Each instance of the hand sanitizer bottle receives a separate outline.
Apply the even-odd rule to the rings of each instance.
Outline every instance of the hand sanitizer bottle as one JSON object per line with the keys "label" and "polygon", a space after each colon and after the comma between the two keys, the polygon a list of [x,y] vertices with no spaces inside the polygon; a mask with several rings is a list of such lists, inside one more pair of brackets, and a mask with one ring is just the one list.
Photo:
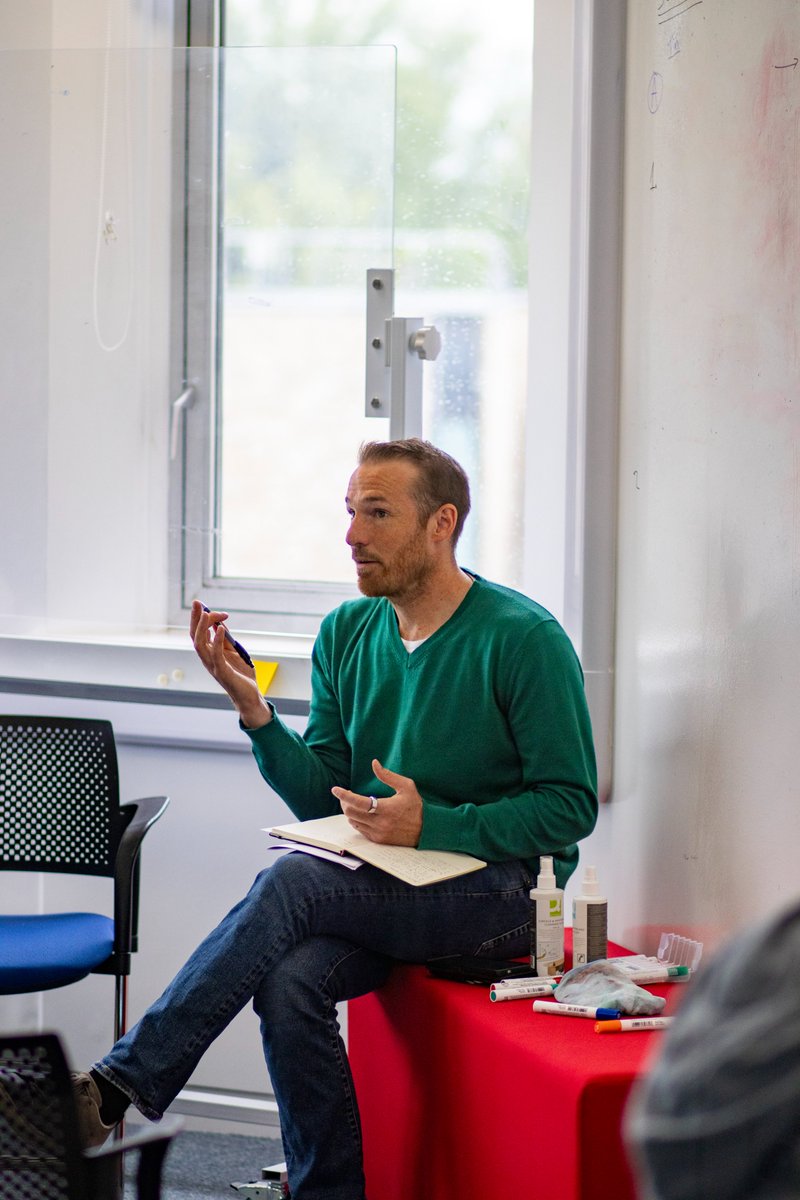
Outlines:
{"label": "hand sanitizer bottle", "polygon": [[564,972],[564,945],[563,890],[557,887],[553,867],[552,856],[541,856],[536,888],[530,889],[531,909],[531,945],[530,966],[536,976],[552,977]]}
{"label": "hand sanitizer bottle", "polygon": [[595,866],[586,866],[581,892],[573,900],[573,967],[607,957],[607,899],[599,894],[596,870]]}

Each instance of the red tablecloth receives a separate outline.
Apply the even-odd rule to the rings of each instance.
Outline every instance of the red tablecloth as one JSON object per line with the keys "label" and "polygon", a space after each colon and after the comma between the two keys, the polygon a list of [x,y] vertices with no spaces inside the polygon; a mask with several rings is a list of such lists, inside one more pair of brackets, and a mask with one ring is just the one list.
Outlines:
{"label": "red tablecloth", "polygon": [[[487,989],[431,978],[423,967],[398,967],[384,989],[349,1004],[349,1051],[363,1122],[368,1200],[486,1200],[487,1195],[504,1200],[632,1200],[636,1194],[620,1137],[621,1116],[629,1089],[663,1035],[657,1032],[597,1034],[592,1020],[533,1013],[531,1000],[491,1003]],[[667,997],[671,1009],[683,984],[648,989]],[[622,947],[609,945],[609,955],[627,953]]]}

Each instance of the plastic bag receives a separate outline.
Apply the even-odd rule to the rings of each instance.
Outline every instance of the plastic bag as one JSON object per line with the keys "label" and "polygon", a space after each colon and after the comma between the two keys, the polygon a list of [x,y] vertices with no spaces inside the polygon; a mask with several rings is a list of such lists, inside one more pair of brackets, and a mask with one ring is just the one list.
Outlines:
{"label": "plastic bag", "polygon": [[632,981],[626,972],[605,960],[599,960],[575,967],[565,974],[554,990],[554,998],[560,1002],[615,1009],[630,1015],[651,1015],[660,1013],[666,1004],[665,998],[654,995]]}

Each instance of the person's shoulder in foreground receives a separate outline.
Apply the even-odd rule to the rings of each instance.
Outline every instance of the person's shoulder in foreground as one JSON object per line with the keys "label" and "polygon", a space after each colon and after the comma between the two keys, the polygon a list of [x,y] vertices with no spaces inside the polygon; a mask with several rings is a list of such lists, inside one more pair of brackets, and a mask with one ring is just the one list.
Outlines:
{"label": "person's shoulder in foreground", "polygon": [[651,1070],[634,1091],[626,1120],[627,1139],[647,1200],[788,1200],[800,1196],[800,906],[797,902],[736,935],[697,973]]}

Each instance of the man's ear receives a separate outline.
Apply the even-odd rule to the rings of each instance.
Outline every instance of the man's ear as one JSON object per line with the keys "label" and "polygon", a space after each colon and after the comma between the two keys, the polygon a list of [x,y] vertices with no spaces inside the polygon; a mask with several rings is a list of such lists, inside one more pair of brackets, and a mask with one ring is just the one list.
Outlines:
{"label": "man's ear", "polygon": [[440,541],[452,539],[458,520],[458,512],[456,506],[451,503],[445,503],[432,516],[430,520],[430,527],[435,540]]}

